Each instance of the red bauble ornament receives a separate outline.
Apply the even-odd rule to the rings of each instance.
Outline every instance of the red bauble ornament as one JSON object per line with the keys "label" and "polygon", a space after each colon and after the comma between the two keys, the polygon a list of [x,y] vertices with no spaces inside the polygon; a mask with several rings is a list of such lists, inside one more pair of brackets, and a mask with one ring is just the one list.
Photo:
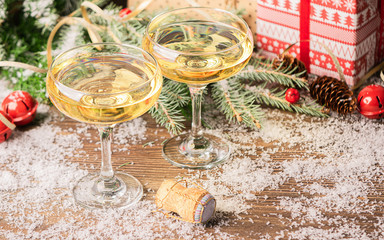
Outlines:
{"label": "red bauble ornament", "polygon": [[124,18],[124,17],[132,12],[129,8],[124,8],[120,10],[119,15],[120,18]]}
{"label": "red bauble ornament", "polygon": [[36,114],[38,103],[28,92],[18,90],[18,91],[13,92],[6,97],[3,101],[1,106],[3,111],[11,117],[13,118],[14,122],[17,126],[22,126],[27,124],[31,122],[34,118]]}
{"label": "red bauble ornament", "polygon": [[285,98],[288,102],[293,104],[298,102],[300,98],[300,94],[298,90],[293,88],[289,88],[286,92],[285,94]]}
{"label": "red bauble ornament", "polygon": [[379,85],[369,85],[361,90],[359,94],[357,99],[358,101],[358,111],[363,115],[368,118],[373,119],[378,119],[382,117],[383,117],[384,113],[384,87],[383,87]]}
{"label": "red bauble ornament", "polygon": [[0,110],[0,114],[3,116],[0,116],[0,143],[4,142],[6,140],[10,137],[15,126],[13,123],[13,119],[8,115],[4,112]]}

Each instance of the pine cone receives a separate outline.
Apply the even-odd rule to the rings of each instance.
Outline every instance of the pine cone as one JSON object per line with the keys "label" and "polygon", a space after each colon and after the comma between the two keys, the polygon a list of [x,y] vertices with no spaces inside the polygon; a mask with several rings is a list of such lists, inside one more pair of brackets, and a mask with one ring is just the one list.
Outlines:
{"label": "pine cone", "polygon": [[357,103],[356,99],[346,83],[334,78],[326,76],[323,76],[316,79],[310,86],[310,93],[313,98],[321,105],[323,105],[328,108],[339,113],[343,114],[352,113],[356,109]]}
{"label": "pine cone", "polygon": [[281,70],[283,70],[287,69],[288,72],[296,67],[295,71],[292,72],[292,74],[296,74],[301,73],[304,71],[306,72],[301,75],[301,77],[308,79],[308,74],[305,67],[304,63],[291,55],[287,53],[286,53],[282,55],[281,54],[276,58],[274,59],[272,64],[273,68],[273,69],[277,69],[280,67]]}

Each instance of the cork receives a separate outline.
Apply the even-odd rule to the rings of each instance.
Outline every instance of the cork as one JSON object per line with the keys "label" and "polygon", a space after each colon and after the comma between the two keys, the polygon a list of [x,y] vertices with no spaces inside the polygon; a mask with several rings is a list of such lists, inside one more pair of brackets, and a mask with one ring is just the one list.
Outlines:
{"label": "cork", "polygon": [[182,220],[195,223],[204,223],[210,220],[213,216],[215,211],[216,205],[216,201],[212,195],[207,191],[199,187],[194,186],[189,188],[184,186],[179,182],[174,180],[164,180],[157,192],[155,201],[158,208],[171,212],[178,214]]}

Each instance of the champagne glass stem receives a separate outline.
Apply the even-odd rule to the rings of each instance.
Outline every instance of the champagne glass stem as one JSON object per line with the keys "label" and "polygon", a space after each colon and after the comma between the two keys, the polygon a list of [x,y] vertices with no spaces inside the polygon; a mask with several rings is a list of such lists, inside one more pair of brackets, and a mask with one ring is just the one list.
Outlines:
{"label": "champagne glass stem", "polygon": [[202,138],[201,117],[201,107],[202,97],[204,90],[206,87],[206,85],[189,85],[189,89],[191,94],[192,100],[192,117],[191,136],[196,140]]}
{"label": "champagne glass stem", "polygon": [[112,167],[111,158],[111,153],[112,155],[111,149],[111,145],[113,128],[111,127],[99,126],[98,129],[100,135],[101,145],[101,151],[102,161],[101,166],[100,177],[105,181],[110,181],[113,177],[114,179],[114,172]]}

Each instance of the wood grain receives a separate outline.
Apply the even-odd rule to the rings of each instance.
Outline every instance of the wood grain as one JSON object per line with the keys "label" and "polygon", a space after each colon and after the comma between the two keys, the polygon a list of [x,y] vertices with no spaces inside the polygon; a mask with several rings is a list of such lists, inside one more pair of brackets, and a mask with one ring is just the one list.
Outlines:
{"label": "wood grain", "polygon": [[[309,198],[314,197],[302,191],[304,185],[314,183],[310,179],[305,183],[302,182],[298,183],[293,179],[289,179],[276,189],[266,189],[263,191],[254,193],[258,200],[247,201],[247,205],[253,206],[246,213],[237,215],[226,213],[220,213],[216,220],[208,223],[205,227],[205,231],[215,237],[220,239],[220,235],[215,230],[218,221],[223,219],[229,223],[227,226],[222,226],[221,231],[237,236],[236,239],[258,239],[259,236],[264,236],[269,235],[271,239],[279,235],[280,231],[294,231],[304,227],[313,227],[326,229],[331,226],[318,222],[309,222],[299,223],[296,227],[291,224],[291,213],[278,208],[281,200],[286,197],[295,198],[299,199],[301,195]],[[125,151],[118,151],[119,148],[126,147],[115,143],[113,145],[113,167],[131,174],[144,184],[145,199],[153,201],[155,193],[164,179],[171,179],[182,176],[188,176],[188,170],[178,168],[165,161],[161,154],[161,142],[171,136],[164,130],[159,132],[159,128],[150,116],[144,114],[144,118],[147,123],[146,140],[142,143],[129,146],[129,154]],[[78,163],[84,168],[94,165],[96,170],[100,165],[99,151],[94,150],[99,147],[98,138],[98,133],[94,127],[88,131],[92,134],[83,140],[84,146],[82,150],[86,151],[88,155],[87,159],[79,158],[73,158],[68,160]],[[382,216],[384,211],[378,210],[372,214],[352,214],[347,212],[331,213],[326,213],[326,216],[331,217],[341,216],[346,219],[356,222],[356,218],[360,226],[369,232],[377,230],[373,216]],[[272,161],[279,162],[294,159],[296,155],[300,155],[304,154],[303,150],[292,148],[286,148],[284,151],[280,150],[272,155]],[[68,134],[68,129],[76,129],[79,123],[68,118],[61,119],[57,118],[51,123],[58,126],[62,129],[61,134]],[[384,196],[379,193],[376,195],[369,195],[368,200],[373,204],[377,201],[384,201]],[[259,141],[254,143],[265,148],[272,147],[272,144]],[[335,184],[331,179],[325,179],[321,184],[331,186]],[[55,224],[61,217],[58,216],[50,216],[48,220]],[[1,213],[0,215],[0,227],[6,229],[12,228],[1,222]],[[376,186],[378,191],[383,191],[384,187],[379,184]],[[41,226],[39,230],[49,227],[49,223],[44,226]],[[277,172],[281,171],[281,167],[277,167],[273,170]],[[153,142],[152,147],[144,144],[149,142]],[[220,171],[220,166],[211,171]],[[81,212],[74,212],[73,214],[78,214],[81,219]],[[118,168],[122,165],[131,162],[134,164],[128,164]],[[205,170],[197,170],[192,173],[200,172]],[[258,150],[256,155],[260,154],[262,150]]]}

